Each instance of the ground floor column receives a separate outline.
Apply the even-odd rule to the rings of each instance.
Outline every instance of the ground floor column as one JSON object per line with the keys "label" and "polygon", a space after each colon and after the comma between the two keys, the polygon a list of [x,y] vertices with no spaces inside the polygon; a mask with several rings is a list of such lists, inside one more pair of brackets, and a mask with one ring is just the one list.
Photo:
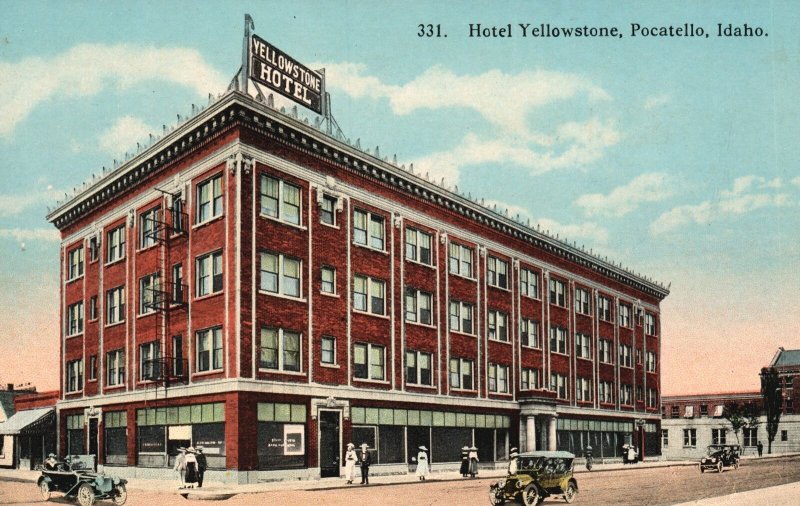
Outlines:
{"label": "ground floor column", "polygon": [[526,451],[536,451],[536,439],[535,422],[535,418],[532,414],[526,417]]}
{"label": "ground floor column", "polygon": [[548,419],[548,451],[556,451],[557,447],[557,441],[556,420],[557,420],[556,416],[550,416]]}

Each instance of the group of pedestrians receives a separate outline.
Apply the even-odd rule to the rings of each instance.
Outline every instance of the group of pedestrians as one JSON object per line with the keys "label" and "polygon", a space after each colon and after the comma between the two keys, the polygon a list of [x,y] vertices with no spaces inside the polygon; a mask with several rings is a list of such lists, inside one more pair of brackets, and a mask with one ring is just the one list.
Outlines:
{"label": "group of pedestrians", "polygon": [[175,459],[174,470],[177,472],[180,482],[179,488],[194,488],[196,483],[198,488],[202,488],[204,475],[207,468],[207,460],[203,451],[203,447],[199,446],[196,449],[190,446],[189,448],[178,448],[178,453]]}
{"label": "group of pedestrians", "polygon": [[[372,457],[367,444],[363,443],[360,451],[356,451],[353,443],[348,443],[344,458],[345,468],[345,478],[346,484],[352,484],[354,480],[354,473],[357,466],[361,469],[361,485],[369,484],[369,468],[372,463]],[[478,450],[476,446],[469,447],[465,445],[462,449],[462,461],[460,471],[463,477],[469,476],[473,478],[478,474]],[[431,468],[426,446],[420,445],[416,457],[412,457],[412,461],[417,463],[415,473],[420,481],[424,481],[430,476]],[[516,448],[512,448],[512,452],[516,452]]]}
{"label": "group of pedestrians", "polygon": [[354,469],[358,465],[361,471],[361,484],[365,485],[369,484],[369,468],[372,463],[372,456],[368,449],[367,443],[362,443],[360,452],[355,451],[354,443],[348,443],[345,455],[345,478],[347,484],[352,484],[354,477]]}

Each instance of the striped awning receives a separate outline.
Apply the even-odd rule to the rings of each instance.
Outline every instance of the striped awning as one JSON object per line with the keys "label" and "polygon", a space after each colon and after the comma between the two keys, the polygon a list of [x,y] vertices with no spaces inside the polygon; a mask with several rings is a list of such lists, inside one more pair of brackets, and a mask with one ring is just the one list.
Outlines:
{"label": "striped awning", "polygon": [[55,421],[54,408],[49,407],[20,411],[17,412],[0,425],[0,434],[11,435],[41,433],[50,430],[54,430]]}

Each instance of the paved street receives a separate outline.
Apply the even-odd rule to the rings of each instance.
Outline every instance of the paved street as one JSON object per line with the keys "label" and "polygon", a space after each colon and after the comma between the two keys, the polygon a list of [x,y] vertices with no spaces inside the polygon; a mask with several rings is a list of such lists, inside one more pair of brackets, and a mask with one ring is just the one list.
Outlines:
{"label": "paved street", "polygon": [[[796,482],[800,482],[800,455],[784,458],[745,461],[739,470],[728,470],[721,474],[713,473],[700,474],[695,466],[631,469],[577,474],[580,490],[576,503],[590,505],[606,504],[625,505],[665,505],[710,498]],[[354,485],[347,487],[331,488],[331,482],[322,483],[316,488],[301,490],[291,490],[282,485],[280,490],[275,489],[256,493],[239,494],[225,501],[224,505],[275,504],[299,505],[322,504],[327,506],[356,504],[390,506],[412,506],[416,505],[449,506],[456,504],[467,506],[486,506],[488,502],[488,488],[493,479],[481,478],[461,481],[442,481],[434,479],[424,483],[414,482],[398,484]],[[208,501],[184,500],[174,493],[153,491],[141,488],[147,482],[140,482],[133,485],[128,502],[130,506],[161,504],[209,505]],[[12,481],[0,478],[0,504],[42,504],[36,488],[32,482]],[[796,497],[786,497],[785,501],[771,499],[768,504],[795,504]],[[564,504],[559,500],[548,500],[545,504]],[[67,503],[62,497],[50,502]],[[749,504],[760,504],[757,498]]]}

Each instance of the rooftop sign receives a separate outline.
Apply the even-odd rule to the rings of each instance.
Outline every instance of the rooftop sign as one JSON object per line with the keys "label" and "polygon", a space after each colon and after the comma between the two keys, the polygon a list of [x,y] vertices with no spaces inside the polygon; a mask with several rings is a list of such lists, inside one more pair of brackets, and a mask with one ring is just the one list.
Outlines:
{"label": "rooftop sign", "polygon": [[249,78],[310,109],[319,114],[323,114],[323,81],[321,76],[298,62],[279,49],[254,34],[250,36],[249,49]]}

